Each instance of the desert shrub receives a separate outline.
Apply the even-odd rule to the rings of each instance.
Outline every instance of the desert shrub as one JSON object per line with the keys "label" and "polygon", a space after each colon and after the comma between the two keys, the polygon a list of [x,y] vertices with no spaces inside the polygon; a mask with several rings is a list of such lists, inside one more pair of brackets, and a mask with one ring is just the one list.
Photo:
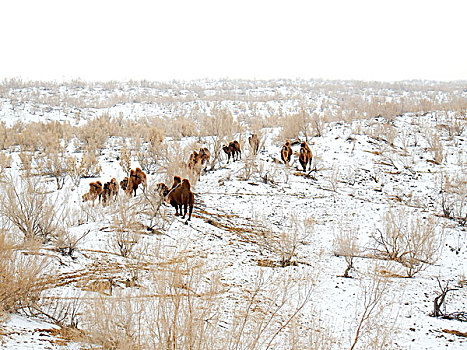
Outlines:
{"label": "desert shrub", "polygon": [[[160,264],[150,270],[151,294],[143,286],[132,293],[116,291],[115,297],[100,297],[89,300],[83,316],[83,324],[88,342],[107,348],[118,349],[255,349],[277,348],[281,343],[294,344],[289,348],[300,348],[300,345],[314,343],[320,349],[330,348],[330,341],[317,336],[311,341],[311,331],[302,330],[300,338],[294,330],[302,317],[306,317],[305,306],[309,304],[312,294],[312,276],[303,273],[299,279],[288,273],[278,275],[269,271],[261,271],[246,282],[246,286],[235,294],[235,306],[222,301],[228,291],[224,286],[221,279],[222,266],[218,266],[214,269],[208,267],[199,259],[190,259],[186,252],[180,251],[173,253],[163,248]],[[322,342],[321,346],[316,343],[318,339]]]}
{"label": "desert shrub", "polygon": [[102,149],[109,137],[118,133],[116,126],[109,115],[105,114],[88,121],[86,124],[76,128],[76,134],[82,145],[85,150],[95,152]]}
{"label": "desert shrub", "polygon": [[49,263],[48,259],[42,256],[34,254],[24,254],[19,245],[15,243],[15,240],[7,234],[3,227],[0,231],[0,321],[6,313],[15,312],[21,309],[29,307],[34,304],[39,300],[41,294],[46,287],[47,283],[51,278],[46,274],[49,269]]}
{"label": "desert shrub", "polygon": [[86,151],[88,152],[83,153],[79,167],[82,175],[82,177],[97,177],[99,176],[102,169],[102,168],[99,164],[98,159],[95,153],[90,151]]}
{"label": "desert shrub", "polygon": [[211,152],[210,169],[214,169],[215,165],[220,161],[221,154],[223,153],[222,146],[233,140],[234,134],[240,130],[240,126],[234,120],[231,112],[226,109],[217,106],[212,109],[212,114],[209,116],[205,116],[201,119],[200,136],[204,136]]}
{"label": "desert shrub", "polygon": [[119,160],[119,164],[121,167],[125,175],[126,174],[130,174],[131,166],[131,150],[128,150],[125,146],[121,148],[120,153]]}
{"label": "desert shrub", "polygon": [[347,228],[340,227],[339,233],[334,237],[333,246],[335,256],[343,256],[347,264],[343,277],[350,277],[349,274],[350,270],[354,267],[354,260],[359,254],[361,249],[358,244],[358,237],[355,231]]}
{"label": "desert shrub", "polygon": [[294,265],[298,248],[306,243],[313,233],[314,220],[311,218],[301,218],[296,214],[291,214],[289,217],[290,223],[289,227],[284,226],[280,232],[275,232],[273,228],[271,227],[265,231],[260,244],[266,249],[273,253],[278,259],[278,263],[280,267],[284,267]]}
{"label": "desert shrub", "polygon": [[300,138],[300,135],[306,126],[308,121],[304,119],[304,115],[300,114],[291,114],[283,117],[280,121],[281,129],[281,133],[280,135],[282,140],[288,139],[292,140]]}
{"label": "desert shrub", "polygon": [[4,150],[9,148],[13,143],[13,135],[11,135],[11,129],[7,127],[5,122],[0,122],[0,150]]}
{"label": "desert shrub", "polygon": [[175,118],[171,123],[170,127],[167,131],[168,135],[176,139],[179,139],[183,137],[189,137],[198,135],[198,127],[196,123],[192,118],[188,118],[184,116]]}
{"label": "desert shrub", "polygon": [[467,176],[456,174],[452,176],[441,174],[440,179],[440,204],[443,216],[452,219],[457,220],[460,224],[465,226],[467,223]]}
{"label": "desert shrub", "polygon": [[164,136],[161,130],[156,128],[151,128],[144,139],[139,138],[133,139],[132,148],[136,158],[142,169],[144,171],[148,173],[152,173],[156,170],[161,159],[167,152],[167,144],[163,142]]}
{"label": "desert shrub", "polygon": [[4,151],[1,151],[0,154],[0,176],[2,176],[7,168],[10,168],[12,163],[12,159],[11,155],[7,155]]}
{"label": "desert shrub", "polygon": [[424,218],[414,214],[409,214],[406,210],[402,209],[395,210],[389,209],[385,214],[382,221],[384,225],[381,229],[377,229],[372,236],[375,246],[374,250],[377,257],[384,259],[391,260],[401,264],[404,268],[408,277],[412,277],[417,273],[431,265],[437,261],[439,250],[443,239],[442,234],[437,232],[438,227],[433,217]]}
{"label": "desert shrub", "polygon": [[391,311],[391,300],[388,299],[388,292],[390,288],[390,283],[388,277],[381,277],[378,272],[381,269],[376,265],[364,276],[359,280],[360,284],[360,291],[357,298],[357,311],[355,319],[351,326],[351,330],[350,349],[358,349],[360,344],[366,349],[381,349],[392,348],[394,340],[395,327],[395,323],[397,319],[397,314],[389,321],[387,316]]}
{"label": "desert shrub", "polygon": [[425,129],[425,137],[426,141],[429,146],[429,150],[432,152],[433,156],[433,161],[438,165],[442,163],[445,157],[444,149],[443,148],[443,144],[441,143],[439,135],[436,129],[427,129],[429,128]]}
{"label": "desert shrub", "polygon": [[62,147],[58,146],[51,149],[47,148],[46,150],[36,157],[36,162],[38,171],[40,175],[45,176],[50,176],[56,180],[57,188],[59,190],[63,187],[68,173],[67,158],[65,150]]}
{"label": "desert shrub", "polygon": [[142,226],[139,215],[139,208],[133,201],[129,201],[126,196],[119,196],[118,205],[115,207],[111,225],[112,234],[111,239],[111,245],[115,251],[117,253],[124,257],[129,257],[133,252],[135,247],[138,243],[140,234],[142,230]]}
{"label": "desert shrub", "polygon": [[0,192],[0,216],[5,220],[13,225],[13,227],[23,234],[24,240],[34,239],[38,239],[44,242],[49,241],[51,237],[55,232],[61,219],[59,213],[60,208],[47,191],[44,185],[38,177],[21,177],[17,180],[11,176],[7,176],[5,180],[2,192]]}

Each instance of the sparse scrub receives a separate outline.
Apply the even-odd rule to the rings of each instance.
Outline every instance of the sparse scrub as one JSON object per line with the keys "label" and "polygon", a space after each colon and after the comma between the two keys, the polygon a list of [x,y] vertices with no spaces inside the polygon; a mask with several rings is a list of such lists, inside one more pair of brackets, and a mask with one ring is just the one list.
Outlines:
{"label": "sparse scrub", "polygon": [[433,264],[437,261],[440,248],[443,241],[443,237],[442,233],[436,232],[438,228],[433,217],[423,218],[421,216],[411,215],[403,209],[397,210],[388,210],[383,219],[384,226],[376,231],[372,236],[375,246],[374,250],[377,258],[391,260],[400,263],[405,269],[407,277],[412,277],[422,270]]}
{"label": "sparse scrub", "polygon": [[334,238],[334,254],[337,256],[343,256],[347,264],[343,277],[347,278],[352,276],[349,276],[349,272],[354,268],[354,259],[359,256],[361,249],[358,244],[358,238],[355,231],[347,229],[340,228],[339,232]]}
{"label": "sparse scrub", "polygon": [[10,168],[12,163],[12,158],[9,154],[8,156],[4,151],[1,151],[0,154],[0,176],[3,176],[5,169]]}
{"label": "sparse scrub", "polygon": [[144,298],[133,297],[128,294],[120,292],[114,297],[100,297],[91,301],[83,314],[84,318],[83,322],[88,342],[107,348],[120,349],[227,349],[273,349],[284,343],[293,344],[295,348],[305,344],[318,346],[312,348],[329,349],[331,341],[327,338],[328,332],[323,332],[323,337],[312,337],[313,330],[300,333],[302,338],[298,339],[293,331],[300,319],[306,315],[305,308],[311,301],[313,277],[303,274],[296,281],[291,274],[283,274],[274,278],[272,273],[258,272],[239,295],[238,301],[233,308],[221,300],[228,292],[222,284],[219,268],[211,270],[199,260],[193,261],[184,254],[172,256],[165,251],[166,264],[164,268],[157,268],[151,271],[151,283],[154,287],[155,293]]}
{"label": "sparse scrub", "polygon": [[458,175],[450,176],[441,174],[440,179],[440,204],[442,211],[444,217],[456,220],[464,227],[467,223],[467,177],[464,175]]}
{"label": "sparse scrub", "polygon": [[390,321],[384,316],[383,312],[387,314],[390,307],[386,299],[389,287],[389,282],[387,278],[380,277],[377,273],[377,267],[370,273],[369,280],[360,279],[360,285],[359,306],[358,313],[355,320],[355,328],[353,337],[351,340],[350,350],[358,348],[358,343],[363,343],[365,348],[374,349],[383,349],[391,347],[394,339],[394,326],[395,320]]}
{"label": "sparse scrub", "polygon": [[51,152],[46,151],[36,158],[37,168],[41,175],[45,176],[49,176],[55,179],[57,185],[57,189],[60,190],[63,186],[65,182],[68,172],[67,159],[65,151],[62,147],[57,147],[50,151]]}
{"label": "sparse scrub", "polygon": [[123,257],[129,257],[133,252],[135,247],[138,243],[140,234],[143,227],[141,223],[138,219],[138,212],[137,207],[134,202],[130,201],[126,198],[120,197],[117,205],[115,209],[116,210],[111,226],[112,233],[111,242],[113,249]]}
{"label": "sparse scrub", "polygon": [[262,246],[269,250],[280,259],[278,263],[280,267],[287,267],[296,264],[295,258],[299,247],[307,243],[307,240],[312,236],[314,223],[313,218],[304,218],[300,217],[296,214],[292,214],[290,217],[290,227],[284,227],[279,233],[275,232],[272,227],[265,231],[263,238],[261,241]]}
{"label": "sparse scrub", "polygon": [[22,247],[17,245],[14,240],[6,233],[4,229],[0,229],[0,322],[6,313],[14,312],[34,305],[39,299],[47,284],[51,279],[47,274],[50,270],[48,259],[42,256],[32,254],[28,255],[24,254],[21,248],[28,250],[28,247]]}
{"label": "sparse scrub", "polygon": [[56,231],[61,220],[60,207],[53,200],[38,177],[21,177],[19,182],[9,175],[6,179],[2,192],[0,192],[0,216],[5,220],[9,222],[18,230],[22,233],[25,241],[32,239],[38,239],[44,242],[49,241]]}

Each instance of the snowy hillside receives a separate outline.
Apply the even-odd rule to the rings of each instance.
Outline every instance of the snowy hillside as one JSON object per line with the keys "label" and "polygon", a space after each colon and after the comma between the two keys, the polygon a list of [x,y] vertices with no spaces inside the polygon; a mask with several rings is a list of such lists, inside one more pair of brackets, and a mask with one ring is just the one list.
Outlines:
{"label": "snowy hillside", "polygon": [[[0,197],[2,280],[0,319],[1,348],[10,349],[365,349],[463,349],[467,343],[467,239],[467,87],[461,83],[410,82],[397,84],[312,81],[212,81],[157,83],[144,82],[96,84],[77,82],[62,84],[10,82],[2,84],[0,97],[2,190]],[[125,178],[125,159],[132,169],[140,166],[147,172],[147,187],[140,186],[134,198],[122,191],[105,206],[97,201],[81,202],[91,182]],[[171,187],[174,174],[190,178],[195,198],[193,217],[186,225],[169,204],[160,202],[154,186],[161,181]],[[211,161],[199,177],[183,167],[191,151],[207,146],[211,153]],[[235,139],[243,146],[241,160],[229,162],[220,145]],[[301,141],[307,140],[313,154],[312,168],[303,171],[298,160]],[[285,139],[291,139],[294,154],[288,167],[282,162],[280,152]],[[260,148],[255,156],[247,141],[252,132],[259,134]],[[85,159],[89,159],[87,172],[75,174],[72,170],[84,168]],[[436,301],[440,307],[438,318],[432,315]],[[2,276],[12,271],[19,279]]]}

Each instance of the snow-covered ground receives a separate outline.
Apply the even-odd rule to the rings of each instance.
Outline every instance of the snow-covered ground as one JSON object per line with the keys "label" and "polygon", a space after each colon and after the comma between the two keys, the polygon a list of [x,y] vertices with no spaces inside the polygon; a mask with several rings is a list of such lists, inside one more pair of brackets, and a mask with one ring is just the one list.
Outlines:
{"label": "snow-covered ground", "polygon": [[[393,349],[462,349],[466,347],[467,322],[430,317],[435,297],[441,292],[438,283],[456,288],[447,294],[444,312],[465,312],[467,304],[465,278],[467,267],[467,249],[465,223],[443,217],[440,190],[443,176],[459,177],[465,189],[467,157],[467,131],[465,114],[461,119],[465,130],[459,135],[450,135],[442,128],[439,133],[444,155],[443,163],[437,165],[427,143],[427,131],[450,121],[434,112],[421,115],[406,113],[388,121],[381,117],[358,119],[348,122],[333,121],[325,125],[321,137],[310,137],[309,141],[315,160],[314,171],[303,173],[297,158],[299,144],[293,145],[294,155],[289,167],[279,161],[282,142],[278,126],[261,130],[262,146],[257,157],[252,157],[247,143],[240,161],[227,163],[225,158],[212,169],[202,175],[194,187],[196,201],[193,218],[187,226],[179,217],[173,220],[174,208],[164,206],[163,210],[169,221],[161,234],[141,233],[136,249],[142,249],[136,257],[125,258],[119,255],[113,243],[115,219],[119,203],[104,207],[81,202],[81,195],[87,191],[89,182],[97,179],[82,179],[77,190],[68,179],[63,189],[54,192],[66,199],[67,207],[80,212],[80,224],[68,229],[77,237],[83,236],[72,256],[62,255],[47,246],[42,250],[55,257],[56,271],[65,283],[54,286],[43,297],[86,298],[100,293],[89,291],[90,282],[113,280],[113,295],[150,293],[153,279],[144,268],[139,272],[136,287],[128,284],[137,269],[132,264],[147,266],[152,258],[159,264],[166,262],[158,252],[181,251],[192,260],[208,267],[207,277],[217,270],[225,290],[221,295],[222,310],[219,318],[228,329],[234,308],[252,288],[261,272],[273,279],[292,278],[299,285],[311,283],[311,296],[301,313],[296,329],[318,328],[333,338],[333,349],[350,349],[375,281],[380,277],[385,277],[380,301],[363,328],[357,348],[371,348],[371,338],[387,339],[381,347]],[[146,116],[178,116],[181,110],[209,109],[210,103],[203,100],[187,85],[185,94],[186,102],[181,101],[182,88],[176,91],[159,85],[159,96],[168,97],[164,102],[131,102],[108,104],[101,108],[98,103],[117,95],[119,91],[96,89],[85,93],[93,98],[92,103],[81,108],[70,106],[47,107],[47,99],[41,107],[24,100],[15,107],[5,97],[0,107],[0,119],[10,125],[19,120],[27,122],[57,120],[81,126],[89,118],[106,113],[114,117],[136,118]],[[375,237],[386,229],[385,214],[392,212],[413,231],[412,222],[435,231],[435,259],[411,278],[406,278],[407,269],[401,264],[377,258]],[[77,349],[89,346],[63,339],[53,330],[59,327],[36,318],[13,314],[0,325],[1,347],[8,349]],[[255,104],[257,114],[266,116],[297,110],[301,98],[313,98],[314,105],[320,105],[317,96],[326,99],[326,91],[310,94],[289,82],[281,88],[271,88],[272,100]],[[99,159],[102,170],[99,179],[104,182],[115,176],[119,181],[125,175],[115,156],[114,142],[109,140]],[[335,238],[349,232],[358,246],[349,279],[342,277],[347,265]],[[252,112],[247,98],[236,101],[229,88],[229,100],[219,100],[238,118]],[[283,240],[296,240],[292,266],[280,267],[281,236]],[[379,136],[379,127],[390,124],[397,135],[392,143]],[[220,86],[204,82],[203,98],[210,93],[222,96]],[[255,94],[255,86],[239,89],[238,96]],[[299,292],[291,285],[289,299],[299,298]],[[161,181],[160,176],[148,174],[149,184]],[[284,324],[288,310],[273,322]],[[127,201],[135,204],[144,194],[138,190],[138,196]],[[142,87],[135,95],[155,93]],[[265,86],[257,88],[262,96],[269,92]],[[245,176],[250,162],[254,165],[250,175]],[[18,163],[7,171],[18,173]],[[245,140],[249,134],[248,130],[239,137]],[[132,168],[139,165],[133,158]],[[120,200],[126,196],[121,191]]]}

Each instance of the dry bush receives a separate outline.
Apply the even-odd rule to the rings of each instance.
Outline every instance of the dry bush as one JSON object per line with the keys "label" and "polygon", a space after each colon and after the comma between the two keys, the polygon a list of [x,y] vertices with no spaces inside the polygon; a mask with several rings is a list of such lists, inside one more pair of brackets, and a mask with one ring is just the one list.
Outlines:
{"label": "dry bush", "polygon": [[305,115],[299,113],[295,114],[287,115],[280,119],[281,132],[280,134],[281,140],[289,139],[291,140],[300,139],[300,135],[302,134],[304,129],[306,130],[309,120],[305,120]]}
{"label": "dry bush", "polygon": [[368,136],[369,136],[377,140],[386,142],[391,146],[393,146],[398,132],[396,128],[390,123],[386,121],[382,122],[377,120],[372,125],[370,128]]}
{"label": "dry bush", "polygon": [[1,153],[0,151],[0,176],[3,176],[5,169],[10,168],[12,163],[12,159],[11,155],[7,155],[3,150]]}
{"label": "dry bush", "polygon": [[198,127],[196,123],[192,118],[188,118],[185,116],[180,116],[171,121],[170,126],[167,131],[167,134],[175,139],[179,139],[183,137],[189,137],[198,135]]}
{"label": "dry bush", "polygon": [[164,137],[162,131],[153,127],[149,132],[145,139],[138,138],[132,140],[133,153],[135,156],[143,171],[148,173],[152,173],[157,170],[158,167],[161,160],[167,152],[167,143],[162,142]]}
{"label": "dry bush", "polygon": [[[307,317],[309,308],[305,310],[311,300],[313,275],[308,273],[296,274],[285,273],[277,274],[272,271],[261,271],[249,281],[244,282],[244,287],[232,296],[222,278],[222,266],[218,266],[214,269],[207,267],[201,259],[190,259],[183,251],[171,252],[166,248],[158,255],[163,258],[158,267],[154,267],[150,272],[149,290],[143,286],[129,293],[116,291],[112,297],[99,297],[89,301],[88,307],[83,314],[83,323],[87,341],[104,348],[121,349],[260,349],[277,348],[286,343],[292,348],[298,348],[302,345],[316,344],[316,348],[322,349],[329,348],[330,342],[324,337],[317,336],[313,329],[303,330],[298,338],[296,329],[302,318],[313,319]],[[234,303],[226,302],[226,298],[233,299]]]}
{"label": "dry bush", "polygon": [[187,161],[191,152],[192,146],[183,147],[178,143],[173,142],[168,144],[164,150],[160,160],[159,166],[156,171],[162,176],[164,182],[170,186],[172,185],[174,176],[179,176],[182,178],[188,178],[193,186],[198,180],[198,175],[193,173],[187,166]]}
{"label": "dry bush", "polygon": [[21,177],[17,180],[10,176],[8,176],[0,193],[0,216],[5,220],[13,225],[13,227],[23,234],[24,240],[37,239],[46,242],[50,240],[57,230],[62,219],[61,215],[63,212],[58,204],[47,191],[43,183],[36,177]]}
{"label": "dry bush", "polygon": [[[231,112],[226,109],[217,106],[212,109],[212,115],[201,118],[200,135],[205,138],[211,153],[210,166],[210,170],[214,169],[215,165],[220,161],[220,157],[223,152],[222,147],[225,144],[232,141],[235,133],[241,131],[241,127],[233,118]],[[241,140],[239,140],[242,147]]]}
{"label": "dry bush", "polygon": [[34,169],[33,165],[34,155],[33,153],[22,149],[19,154],[20,161],[21,165],[21,170],[22,170],[27,174],[25,175],[30,175],[32,174]]}
{"label": "dry bush", "polygon": [[45,150],[35,158],[39,175],[46,176],[50,176],[56,180],[57,188],[59,190],[63,187],[68,173],[67,157],[63,148],[59,146],[54,148]]}
{"label": "dry bush", "polygon": [[350,277],[349,274],[350,270],[354,267],[354,258],[359,256],[361,249],[358,244],[358,237],[356,232],[357,230],[353,230],[340,227],[340,231],[334,238],[333,244],[334,254],[337,256],[343,256],[347,264],[343,277]]}
{"label": "dry bush", "polygon": [[142,232],[142,228],[143,228],[139,214],[139,206],[133,201],[129,200],[127,196],[120,196],[114,210],[112,217],[112,222],[110,227],[112,231],[111,241],[111,245],[115,251],[117,253],[124,257],[129,257],[133,252],[136,245],[138,244],[139,236]]}
{"label": "dry bush", "polygon": [[126,174],[130,174],[131,166],[131,151],[128,151],[126,147],[122,147],[121,149],[119,159],[120,157],[119,163],[125,175]]}
{"label": "dry bush", "polygon": [[169,228],[176,217],[170,213],[171,208],[163,205],[165,198],[158,191],[156,185],[157,185],[154,181],[150,181],[147,186],[147,190],[143,192],[142,196],[135,199],[138,207],[137,211],[145,220],[147,230],[153,233],[164,234]]}
{"label": "dry bush", "polygon": [[439,252],[443,239],[443,234],[436,231],[438,227],[433,217],[424,218],[414,214],[410,214],[402,208],[397,210],[389,209],[383,217],[383,222],[384,226],[376,231],[372,236],[375,246],[374,250],[377,258],[389,260],[399,263],[403,266],[408,277],[412,277],[437,261]]}
{"label": "dry bush", "polygon": [[87,123],[82,126],[78,127],[76,131],[76,135],[82,144],[84,149],[90,152],[95,152],[101,150],[110,136],[117,134],[117,125],[112,120],[110,116],[105,114],[101,116],[88,121]]}
{"label": "dry bush", "polygon": [[102,168],[99,164],[98,158],[97,157],[95,153],[90,151],[86,151],[82,156],[79,167],[82,177],[97,177],[101,174]]}
{"label": "dry bush", "polygon": [[377,265],[373,270],[369,272],[367,278],[360,279],[360,294],[357,299],[358,301],[358,308],[352,331],[352,337],[350,340],[350,350],[358,348],[359,342],[366,349],[383,349],[392,348],[394,340],[395,323],[397,319],[397,315],[388,322],[388,315],[391,309],[391,300],[387,300],[388,291],[390,287],[388,279],[380,276],[377,271],[381,269]]}
{"label": "dry bush", "polygon": [[5,150],[12,146],[14,142],[13,138],[15,134],[11,134],[11,129],[7,127],[5,122],[0,122],[0,150]]}
{"label": "dry bush", "polygon": [[[284,227],[279,233],[275,232],[272,227],[266,230],[261,240],[262,247],[273,253],[274,256],[279,258],[278,263],[280,267],[285,267],[296,264],[295,258],[299,247],[309,242],[307,242],[313,233],[314,221],[311,217],[305,218],[299,217],[298,214],[291,214],[288,218],[290,223],[290,227]],[[261,222],[268,222],[264,220]]]}
{"label": "dry bush", "polygon": [[[29,307],[37,303],[42,293],[51,279],[46,273],[50,271],[48,259],[38,254],[25,254],[4,229],[0,229],[0,322],[5,313],[15,312],[21,309]],[[29,250],[33,247],[23,247]]]}
{"label": "dry bush", "polygon": [[[313,134],[312,136],[320,137],[324,135],[323,134],[325,128],[328,123],[330,118],[329,116],[316,113],[313,113],[311,117],[311,121],[310,121]],[[308,134],[305,133],[305,138],[308,143]]]}
{"label": "dry bush", "polygon": [[442,211],[444,217],[456,220],[464,227],[467,223],[467,178],[464,174],[451,176],[441,174],[440,179],[440,204]]}
{"label": "dry bush", "polygon": [[432,152],[433,156],[433,162],[439,165],[442,163],[445,157],[445,154],[442,143],[441,143],[439,135],[436,129],[428,128],[426,128],[424,134],[426,141],[429,146],[429,150]]}

